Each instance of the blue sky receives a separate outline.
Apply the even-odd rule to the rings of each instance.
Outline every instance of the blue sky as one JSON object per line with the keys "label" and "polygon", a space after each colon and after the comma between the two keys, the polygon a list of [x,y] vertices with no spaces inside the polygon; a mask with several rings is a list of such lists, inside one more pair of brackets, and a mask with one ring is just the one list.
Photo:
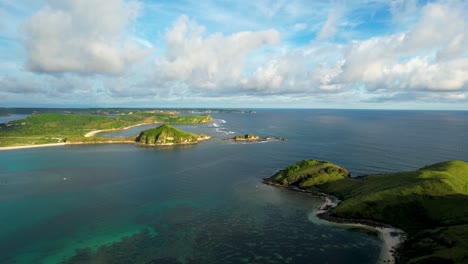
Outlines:
{"label": "blue sky", "polygon": [[468,109],[468,3],[464,1],[361,0],[349,1],[216,1],[32,0],[26,1],[0,0],[0,107],[115,107],[238,107],[424,109]]}

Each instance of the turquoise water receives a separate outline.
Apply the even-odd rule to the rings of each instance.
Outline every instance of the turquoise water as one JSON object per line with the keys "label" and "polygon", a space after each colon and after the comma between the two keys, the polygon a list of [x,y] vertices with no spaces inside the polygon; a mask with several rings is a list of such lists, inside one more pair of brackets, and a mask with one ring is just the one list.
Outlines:
{"label": "turquoise water", "polygon": [[[216,114],[214,124],[178,126],[186,130],[211,135],[214,139],[197,145],[155,148],[124,145],[69,146],[5,151],[0,152],[0,263],[375,263],[379,255],[381,242],[376,235],[333,226],[316,219],[312,213],[321,203],[320,199],[304,194],[295,193],[261,184],[261,179],[271,175],[284,166],[302,159],[311,158],[330,160],[349,169],[353,175],[414,169],[437,161],[468,158],[468,116],[466,112],[378,111],[314,110],[260,110],[255,114]],[[239,144],[221,140],[234,134],[249,133],[287,137],[289,141]],[[105,135],[118,137],[136,134],[147,127],[138,127],[130,130]]]}

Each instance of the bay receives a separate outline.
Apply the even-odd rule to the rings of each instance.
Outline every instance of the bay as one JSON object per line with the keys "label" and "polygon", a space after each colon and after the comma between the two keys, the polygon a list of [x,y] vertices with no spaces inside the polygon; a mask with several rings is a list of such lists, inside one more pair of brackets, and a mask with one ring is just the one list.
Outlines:
{"label": "bay", "polygon": [[11,121],[19,120],[25,118],[29,116],[29,114],[10,114],[12,115],[0,116],[0,124],[5,123],[7,123]]}
{"label": "bay", "polygon": [[[320,198],[263,185],[261,179],[270,176],[283,167],[303,159],[315,159],[328,160],[345,167],[354,175],[411,170],[436,162],[455,159],[468,160],[468,113],[461,111],[297,110],[259,109],[256,114],[213,114],[215,123],[195,125],[177,125],[182,129],[196,133],[205,133],[215,138],[192,146],[158,147],[144,147],[129,145],[106,145],[72,146],[4,151],[0,151],[0,263],[354,263],[377,263],[381,242],[375,234],[334,226],[315,218],[313,213],[322,202]],[[235,143],[221,139],[247,133],[287,137],[288,141],[271,141],[264,143]],[[111,137],[124,137],[134,135],[153,125],[133,128],[125,131],[101,133]]]}

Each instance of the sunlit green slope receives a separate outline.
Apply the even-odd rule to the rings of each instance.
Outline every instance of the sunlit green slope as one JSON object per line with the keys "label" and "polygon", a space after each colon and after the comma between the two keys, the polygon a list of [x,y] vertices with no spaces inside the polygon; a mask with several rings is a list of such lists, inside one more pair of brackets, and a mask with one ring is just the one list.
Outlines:
{"label": "sunlit green slope", "polygon": [[355,178],[346,177],[346,175],[337,175],[336,170],[329,173],[324,167],[335,168],[341,167],[326,162],[310,160],[301,162],[286,168],[267,180],[283,185],[291,185],[332,194],[342,200],[339,206],[334,209],[334,215],[338,217],[358,219],[369,219],[393,225],[404,230],[409,234],[409,239],[404,248],[404,258],[410,263],[468,263],[468,163],[463,161],[450,161],[434,164],[414,171],[384,174]]}
{"label": "sunlit green slope", "polygon": [[203,135],[198,135],[186,132],[175,128],[169,125],[165,124],[164,125],[154,128],[143,131],[136,137],[135,142],[139,143],[151,145],[176,144],[188,144],[197,143],[199,138],[203,138]]}

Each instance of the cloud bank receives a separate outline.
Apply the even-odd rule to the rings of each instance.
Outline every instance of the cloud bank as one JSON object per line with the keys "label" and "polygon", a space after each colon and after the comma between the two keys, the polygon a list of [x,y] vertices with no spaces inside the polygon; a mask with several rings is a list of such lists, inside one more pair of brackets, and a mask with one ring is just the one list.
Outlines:
{"label": "cloud bank", "polygon": [[[406,32],[380,36],[362,40],[355,40],[345,44],[339,44],[332,42],[320,43],[313,41],[305,47],[289,50],[280,56],[265,61],[250,73],[245,71],[244,62],[248,53],[264,45],[279,45],[279,32],[274,30],[255,32],[241,32],[228,36],[217,33],[202,37],[205,29],[185,16],[178,19],[172,28],[168,30],[166,37],[167,52],[162,59],[158,72],[171,80],[181,82],[186,86],[194,89],[205,88],[204,96],[218,96],[221,91],[229,90],[233,95],[243,94],[284,95],[305,93],[337,93],[350,92],[356,89],[365,89],[370,96],[382,96],[387,98],[396,98],[394,94],[425,91],[434,92],[463,92],[467,90],[468,77],[467,38],[465,12],[456,5],[432,3],[422,8],[419,20]],[[334,11],[328,15],[327,20],[317,36],[319,40],[330,37],[337,32],[335,25],[339,11]]]}
{"label": "cloud bank", "polygon": [[130,65],[142,60],[150,54],[149,50],[143,48],[130,38],[125,36],[126,30],[130,23],[138,16],[141,5],[137,2],[125,2],[118,0],[102,0],[98,1],[88,0],[71,0],[67,1],[51,0],[32,17],[26,25],[25,45],[28,56],[28,68],[35,72],[56,73],[63,73],[67,72],[78,73],[118,74],[122,72]]}
{"label": "cloud bank", "polygon": [[[72,0],[68,1],[50,0],[25,18],[18,38],[24,51],[22,60],[0,63],[0,95],[18,98],[25,95],[29,98],[62,98],[66,95],[74,95],[76,100],[148,103],[161,101],[208,102],[232,101],[240,106],[246,103],[282,102],[293,108],[298,101],[302,107],[314,106],[318,102],[324,105],[365,105],[370,103],[387,105],[404,102],[421,103],[455,103],[461,105],[468,103],[468,4],[462,1],[431,1],[427,3],[416,1],[352,1],[340,5],[296,0],[278,3],[241,1],[244,8],[230,2],[221,3],[214,1],[181,4],[169,2],[162,3],[116,0]],[[0,49],[9,49],[0,42]]]}
{"label": "cloud bank", "polygon": [[183,15],[177,19],[172,28],[167,31],[165,40],[167,49],[166,53],[161,59],[159,69],[164,77],[170,80],[181,81],[194,88],[209,89],[221,89],[224,87],[230,87],[238,85],[245,72],[245,59],[248,53],[265,45],[277,45],[280,41],[280,33],[273,29],[261,31],[247,31],[239,32],[229,35],[225,35],[221,33],[216,33],[203,37],[205,29],[194,21]]}

